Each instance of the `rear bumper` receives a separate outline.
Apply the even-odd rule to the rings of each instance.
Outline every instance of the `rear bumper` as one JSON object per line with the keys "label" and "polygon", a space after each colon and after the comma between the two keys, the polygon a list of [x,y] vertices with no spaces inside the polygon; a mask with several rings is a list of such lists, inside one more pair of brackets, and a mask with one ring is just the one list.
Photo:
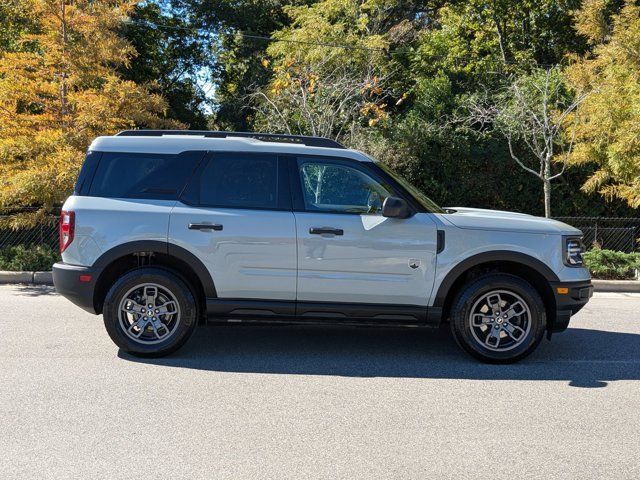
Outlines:
{"label": "rear bumper", "polygon": [[[568,326],[571,316],[580,311],[593,295],[593,286],[590,280],[576,282],[553,282],[551,285],[554,293],[556,309],[554,320],[551,325],[551,332],[560,332],[565,330]],[[565,288],[567,293],[561,293]]]}
{"label": "rear bumper", "polygon": [[[91,268],[66,264],[62,262],[58,262],[53,265],[53,280],[56,291],[76,305],[93,314],[96,314],[94,303],[94,297],[95,283],[97,279],[97,272]],[[86,280],[89,275],[90,281]],[[79,278],[83,276],[83,281]]]}

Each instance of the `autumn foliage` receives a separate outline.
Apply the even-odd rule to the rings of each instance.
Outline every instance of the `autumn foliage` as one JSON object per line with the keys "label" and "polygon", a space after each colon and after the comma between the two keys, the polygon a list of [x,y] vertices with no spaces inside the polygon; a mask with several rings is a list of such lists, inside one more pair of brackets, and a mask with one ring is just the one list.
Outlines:
{"label": "autumn foliage", "polygon": [[145,87],[122,79],[116,72],[117,65],[126,65],[136,52],[113,31],[127,16],[135,2],[119,0],[22,0],[18,4],[22,18],[28,19],[28,26],[15,40],[12,47],[0,52],[0,207],[38,206],[44,209],[62,201],[70,192],[87,147],[96,136],[112,134],[122,129],[140,126],[159,127],[180,125],[164,118],[165,102],[159,95],[150,95]]}
{"label": "autumn foliage", "polygon": [[570,161],[575,165],[594,164],[597,168],[584,185],[583,189],[588,192],[598,191],[608,198],[620,198],[634,208],[640,208],[640,8],[629,1],[617,15],[612,16],[611,22],[605,22],[602,12],[607,3],[600,0],[589,0],[577,15],[577,29],[594,44],[593,54],[580,59],[567,70],[570,79],[575,89],[591,92],[576,113],[576,147]]}

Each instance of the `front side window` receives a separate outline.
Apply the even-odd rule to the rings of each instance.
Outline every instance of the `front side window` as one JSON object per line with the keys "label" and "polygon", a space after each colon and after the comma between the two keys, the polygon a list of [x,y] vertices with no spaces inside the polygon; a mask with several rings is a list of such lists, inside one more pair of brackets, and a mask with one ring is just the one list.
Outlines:
{"label": "front side window", "polygon": [[278,205],[279,185],[278,160],[276,155],[268,154],[226,153],[215,153],[198,180],[199,184],[197,188],[199,196],[197,203],[204,206],[235,208],[250,208],[277,209]]}
{"label": "front side window", "polygon": [[306,211],[315,211],[341,213],[370,214],[381,214],[384,199],[392,195],[390,188],[359,169],[344,165],[334,163],[310,160],[312,161],[299,161],[299,171]]}

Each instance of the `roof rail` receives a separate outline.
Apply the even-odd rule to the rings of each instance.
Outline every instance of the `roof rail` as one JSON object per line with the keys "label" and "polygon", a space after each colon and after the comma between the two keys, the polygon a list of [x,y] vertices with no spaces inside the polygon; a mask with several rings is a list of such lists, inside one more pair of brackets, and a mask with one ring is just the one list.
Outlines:
{"label": "roof rail", "polygon": [[345,146],[334,140],[322,137],[265,133],[235,132],[196,130],[149,130],[142,129],[138,130],[127,130],[117,133],[116,136],[155,136],[174,135],[197,136],[203,136],[209,138],[231,138],[236,137],[257,139],[261,141],[300,144],[315,147],[334,148],[345,149]]}

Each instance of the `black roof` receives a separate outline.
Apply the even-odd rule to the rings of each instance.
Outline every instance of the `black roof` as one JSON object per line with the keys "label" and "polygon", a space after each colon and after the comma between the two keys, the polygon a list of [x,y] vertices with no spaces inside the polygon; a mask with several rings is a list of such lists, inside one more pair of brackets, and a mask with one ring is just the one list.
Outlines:
{"label": "black roof", "polygon": [[119,132],[116,136],[158,136],[169,135],[202,136],[210,138],[231,138],[235,137],[252,138],[262,141],[298,144],[315,147],[334,148],[346,149],[346,147],[334,140],[322,137],[265,133],[212,131],[202,130],[150,130],[140,129],[138,130],[127,130]]}

